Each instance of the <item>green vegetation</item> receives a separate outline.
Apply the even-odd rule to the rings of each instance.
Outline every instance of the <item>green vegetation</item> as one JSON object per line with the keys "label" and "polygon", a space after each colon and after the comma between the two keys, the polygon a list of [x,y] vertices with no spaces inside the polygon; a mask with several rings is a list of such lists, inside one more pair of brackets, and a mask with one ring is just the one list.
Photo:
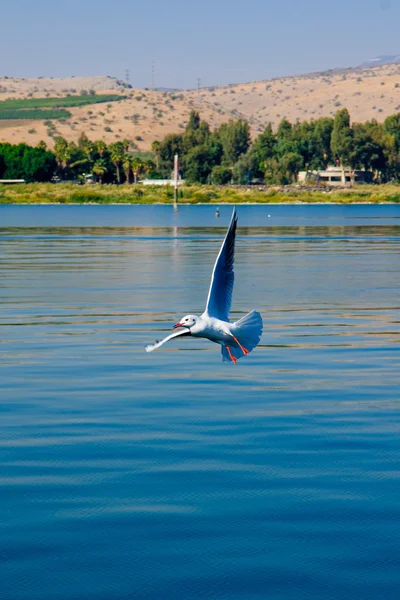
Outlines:
{"label": "green vegetation", "polygon": [[240,119],[230,121],[211,131],[207,123],[200,120],[199,113],[193,112],[183,133],[167,135],[157,146],[157,163],[160,173],[165,176],[172,171],[174,153],[179,153],[182,176],[190,183],[222,183],[248,184],[252,182],[280,185],[296,183],[300,169],[310,171],[323,169],[335,164],[352,172],[359,170],[373,171],[374,182],[400,181],[400,114],[388,117],[382,125],[375,120],[364,123],[350,124],[350,116],[346,108],[337,112],[335,118],[324,118],[292,124],[286,119],[282,120],[275,132],[269,123],[263,132],[251,142],[248,123]]}
{"label": "green vegetation", "polygon": [[[72,180],[82,183],[86,182],[85,175],[92,173],[99,183],[130,183],[132,179],[136,184],[139,177],[147,175],[157,178],[159,174],[155,171],[156,166],[148,153],[139,153],[135,151],[137,145],[127,139],[106,145],[102,140],[95,142],[90,141],[85,134],[81,134],[78,143],[69,142],[60,136],[55,138],[55,145],[51,152],[42,141],[36,148],[24,144],[13,145],[6,143],[0,145],[0,179],[24,179],[29,182],[36,181],[49,181],[54,177],[63,180]],[[38,159],[45,154],[49,164],[45,171],[36,171],[33,165],[29,167],[25,159],[25,155],[33,156]],[[53,124],[49,122],[49,129],[53,135]]]}
{"label": "green vegetation", "polygon": [[[107,145],[104,141],[92,141],[83,133],[76,144],[58,136],[52,121],[45,121],[55,141],[54,150],[48,150],[42,141],[35,149],[23,143],[16,146],[0,143],[0,178],[24,178],[27,182],[58,180],[85,183],[89,176],[94,182],[110,184],[126,184],[126,190],[93,188],[89,191],[57,187],[57,198],[47,190],[45,197],[66,202],[134,202],[139,201],[160,202],[169,201],[170,188],[131,189],[129,183],[137,184],[141,178],[170,178],[173,168],[174,155],[179,153],[180,173],[188,185],[181,192],[183,202],[219,202],[223,201],[244,202],[298,201],[317,202],[399,202],[397,185],[379,187],[375,184],[400,184],[400,114],[391,115],[381,124],[376,121],[351,124],[349,112],[344,109],[337,111],[335,119],[325,118],[292,124],[284,118],[275,132],[270,123],[252,142],[248,123],[241,119],[233,119],[212,131],[194,110],[183,132],[165,136],[164,140],[152,142],[152,153],[139,153],[135,142],[124,139]],[[297,187],[298,172],[303,169],[310,171],[322,169],[333,163],[352,172],[359,169],[372,171],[374,186],[331,191],[316,183],[312,192],[308,186]],[[16,193],[22,201],[29,201],[36,192]],[[270,186],[290,186],[289,190],[271,191]],[[226,187],[232,184],[249,187],[245,191]],[[10,198],[13,192],[3,192],[3,198]]]}
{"label": "green vegetation", "polygon": [[71,113],[63,109],[73,107],[77,107],[107,102],[117,101],[127,98],[124,96],[113,94],[109,94],[97,95],[88,93],[74,96],[68,96],[61,98],[52,97],[44,98],[12,99],[0,101],[0,120],[21,119],[37,119],[35,120],[69,118]]}
{"label": "green vegetation", "polygon": [[0,179],[24,179],[28,182],[44,182],[50,180],[56,168],[56,161],[54,155],[46,149],[45,145],[41,144],[36,148],[23,144],[13,145],[5,143],[0,145]]}
{"label": "green vegetation", "polygon": [[115,94],[93,95],[89,95],[84,95],[67,96],[60,98],[55,97],[41,98],[17,99],[13,99],[5,100],[0,102],[0,108],[9,109],[14,109],[18,110],[22,109],[39,108],[59,108],[74,107],[107,102],[118,101],[126,98],[127,97]]}
{"label": "green vegetation", "polygon": [[[294,186],[268,189],[262,189],[255,187],[221,187],[205,185],[184,186],[179,188],[179,203],[185,204],[209,203],[214,205],[225,203],[233,204],[250,203],[264,203],[269,204],[288,203],[338,203],[342,204],[365,203],[400,203],[400,185],[387,184],[372,186],[356,186],[348,190],[334,190],[328,191],[303,188]],[[80,186],[64,183],[58,184],[42,183],[22,185],[0,186],[0,204],[35,204],[39,203],[82,204],[94,203],[99,204],[138,204],[173,203],[173,186],[130,186],[126,185]],[[100,162],[99,173],[104,174]]]}
{"label": "green vegetation", "polygon": [[43,109],[29,109],[25,110],[3,109],[0,104],[0,120],[41,120],[52,119],[57,120],[62,119],[66,119],[72,116],[70,112],[63,109],[51,109],[47,110]]}

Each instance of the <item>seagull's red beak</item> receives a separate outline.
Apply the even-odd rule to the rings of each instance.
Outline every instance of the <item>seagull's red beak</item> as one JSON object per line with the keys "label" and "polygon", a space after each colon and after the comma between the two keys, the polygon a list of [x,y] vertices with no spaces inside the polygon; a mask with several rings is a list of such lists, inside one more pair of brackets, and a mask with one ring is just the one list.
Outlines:
{"label": "seagull's red beak", "polygon": [[183,324],[179,322],[177,323],[173,326],[174,330],[176,328],[183,327]]}

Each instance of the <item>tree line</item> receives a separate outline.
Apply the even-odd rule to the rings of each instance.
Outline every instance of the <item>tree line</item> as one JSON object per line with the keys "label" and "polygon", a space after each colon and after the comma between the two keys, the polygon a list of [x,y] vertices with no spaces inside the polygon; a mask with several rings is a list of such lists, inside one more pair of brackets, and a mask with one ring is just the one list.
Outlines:
{"label": "tree line", "polygon": [[144,176],[151,178],[171,178],[175,153],[179,155],[180,173],[187,183],[196,183],[222,185],[231,183],[246,184],[255,181],[270,184],[288,184],[296,181],[300,170],[314,171],[326,168],[330,165],[340,165],[343,169],[372,171],[376,182],[400,181],[400,113],[390,116],[382,123],[373,120],[362,123],[351,123],[347,108],[337,112],[334,118],[325,117],[315,120],[292,123],[283,118],[275,132],[270,122],[255,139],[251,139],[249,123],[242,119],[232,119],[212,131],[207,121],[201,120],[198,112],[192,111],[184,131],[179,134],[170,134],[152,144],[152,153],[138,153],[128,139],[107,144],[103,140],[92,141],[83,133],[76,144],[58,136],[52,151],[42,142],[34,148],[25,144],[0,144],[0,178],[9,179],[23,178],[27,181],[49,181],[55,175],[64,180],[75,179],[85,181],[85,175],[92,174],[99,183],[135,183]]}
{"label": "tree line", "polygon": [[90,141],[84,132],[79,138],[77,143],[68,141],[60,136],[56,138],[54,148],[49,151],[44,142],[40,142],[35,148],[23,143],[15,145],[6,143],[0,144],[0,179],[24,179],[28,182],[42,182],[49,181],[56,177],[62,180],[73,180],[84,183],[87,176],[94,176],[99,183],[137,183],[139,177],[146,175],[160,177],[155,170],[155,164],[151,157],[144,154],[139,155],[133,151],[130,140],[118,141],[107,145],[104,141]]}
{"label": "tree line", "polygon": [[168,135],[160,142],[153,142],[153,152],[160,170],[167,173],[172,167],[174,154],[179,152],[182,171],[188,183],[194,182],[220,184],[232,183],[245,184],[255,180],[272,184],[289,184],[296,181],[300,170],[312,171],[325,169],[330,165],[338,165],[343,169],[373,171],[375,180],[381,182],[400,180],[400,114],[390,116],[381,124],[375,120],[351,124],[348,109],[342,109],[337,112],[334,118],[325,117],[315,120],[292,123],[284,118],[275,132],[271,123],[251,142],[249,124],[241,119],[229,121],[211,132],[207,122],[201,121],[198,113],[192,112],[185,130],[181,135]]}

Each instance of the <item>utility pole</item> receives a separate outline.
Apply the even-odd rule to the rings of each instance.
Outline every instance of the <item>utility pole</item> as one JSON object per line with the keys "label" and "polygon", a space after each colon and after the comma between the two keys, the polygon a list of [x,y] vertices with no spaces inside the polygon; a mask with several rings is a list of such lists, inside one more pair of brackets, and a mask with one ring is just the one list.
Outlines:
{"label": "utility pole", "polygon": [[131,70],[127,69],[125,71],[125,79],[127,84],[129,84],[130,76],[130,71]]}
{"label": "utility pole", "polygon": [[198,77],[197,80],[197,84],[198,96],[200,96],[200,90],[201,82],[201,78]]}
{"label": "utility pole", "polygon": [[179,170],[179,163],[178,154],[175,154],[174,159],[174,212],[178,212],[178,190]]}

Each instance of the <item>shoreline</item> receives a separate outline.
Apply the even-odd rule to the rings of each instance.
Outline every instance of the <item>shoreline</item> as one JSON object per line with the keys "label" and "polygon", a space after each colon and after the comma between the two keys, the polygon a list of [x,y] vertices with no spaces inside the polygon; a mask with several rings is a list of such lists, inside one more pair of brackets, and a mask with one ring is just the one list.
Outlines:
{"label": "shoreline", "polygon": [[[178,191],[178,206],[197,205],[219,206],[230,205],[314,205],[384,204],[393,205],[400,204],[400,184],[383,184],[381,185],[359,185],[343,188],[321,188],[296,185],[266,188],[243,186],[229,186],[193,185],[181,186]],[[11,205],[163,205],[173,205],[174,195],[172,186],[150,186],[130,185],[112,186],[106,185],[80,186],[69,183],[26,183],[28,184],[0,185],[0,206]]]}
{"label": "shoreline", "polygon": [[[178,203],[178,207],[203,206],[213,207],[226,206],[295,206],[348,206],[361,205],[376,206],[381,205],[396,206],[400,203],[387,201],[377,202],[360,201],[336,202],[308,202],[304,201],[266,202],[238,202],[186,202]],[[22,201],[2,203],[0,200],[0,207],[15,206],[125,206],[168,206],[173,207],[173,204],[168,202],[26,202]]]}

